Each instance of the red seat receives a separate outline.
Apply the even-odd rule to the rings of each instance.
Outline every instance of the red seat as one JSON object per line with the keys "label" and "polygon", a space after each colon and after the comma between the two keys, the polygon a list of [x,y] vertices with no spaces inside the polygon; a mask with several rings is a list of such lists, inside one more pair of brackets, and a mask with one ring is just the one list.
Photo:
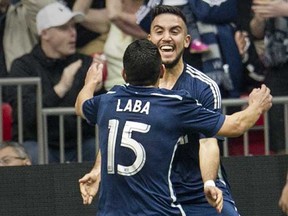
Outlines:
{"label": "red seat", "polygon": [[11,140],[12,136],[12,109],[11,105],[7,103],[3,103],[2,106],[2,116],[3,122],[2,124],[3,140],[7,141]]}

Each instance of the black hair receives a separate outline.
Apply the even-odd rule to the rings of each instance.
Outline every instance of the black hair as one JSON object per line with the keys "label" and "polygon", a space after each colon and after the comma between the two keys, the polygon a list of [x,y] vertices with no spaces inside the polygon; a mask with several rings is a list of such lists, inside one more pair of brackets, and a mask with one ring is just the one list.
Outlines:
{"label": "black hair", "polygon": [[126,82],[132,85],[143,86],[154,85],[158,81],[160,74],[162,64],[161,57],[158,49],[156,45],[155,45],[150,41],[146,39],[140,39],[136,40],[129,45],[125,51],[123,58],[123,62],[124,70],[126,74]]}
{"label": "black hair", "polygon": [[152,13],[151,22],[159,15],[164,14],[171,14],[175,15],[179,17],[184,21],[185,25],[187,25],[186,17],[185,16],[179,8],[174,6],[166,5],[159,5],[152,9]]}

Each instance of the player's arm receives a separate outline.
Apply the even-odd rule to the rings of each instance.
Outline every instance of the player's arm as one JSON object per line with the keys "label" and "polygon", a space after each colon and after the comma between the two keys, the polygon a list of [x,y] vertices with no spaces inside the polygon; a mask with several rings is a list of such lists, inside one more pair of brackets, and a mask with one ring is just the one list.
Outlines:
{"label": "player's arm", "polygon": [[89,99],[93,97],[94,92],[101,88],[102,86],[102,80],[103,80],[102,76],[103,64],[95,63],[93,63],[90,67],[86,75],[85,82],[84,86],[83,87],[79,93],[76,100],[75,104],[75,108],[76,114],[81,116],[81,117],[85,118],[82,108],[84,102]]}
{"label": "player's arm", "polygon": [[260,115],[269,110],[272,106],[272,97],[270,94],[270,89],[263,84],[262,83],[261,89],[258,88],[253,90],[250,94],[248,103],[249,103],[248,107],[244,110],[239,112],[237,112],[231,115],[226,115],[225,121],[220,129],[217,134],[221,136],[236,137],[241,135],[244,133],[254,125],[258,119],[259,119]]}
{"label": "player's arm", "polygon": [[100,182],[101,180],[101,155],[100,151],[99,151],[96,157],[96,160],[94,165],[91,171],[85,175],[80,179],[79,180],[79,184],[81,195],[83,200],[83,204],[91,204],[93,199],[96,195],[98,191]]}
{"label": "player's arm", "polygon": [[279,202],[279,206],[282,210],[284,213],[288,214],[288,174],[287,172],[286,183],[282,190],[281,196]]}
{"label": "player's arm", "polygon": [[[201,173],[204,184],[204,192],[207,200],[211,206],[215,207],[216,211],[220,213],[223,207],[223,198],[222,191],[215,186],[214,180],[216,180],[217,176],[217,174],[220,162],[220,154],[218,144],[218,142],[216,138],[203,138],[199,140],[200,145],[199,152],[199,160]],[[213,184],[209,185],[209,182]],[[204,183],[206,183],[207,183],[208,181],[208,185]],[[209,158],[208,160],[206,159]]]}
{"label": "player's arm", "polygon": [[[218,143],[216,138],[203,138],[199,140],[200,145],[199,152],[199,157],[201,173],[203,181],[204,182],[208,180],[215,180],[217,176],[217,172],[219,167],[220,160]],[[208,156],[209,160],[206,160]]]}

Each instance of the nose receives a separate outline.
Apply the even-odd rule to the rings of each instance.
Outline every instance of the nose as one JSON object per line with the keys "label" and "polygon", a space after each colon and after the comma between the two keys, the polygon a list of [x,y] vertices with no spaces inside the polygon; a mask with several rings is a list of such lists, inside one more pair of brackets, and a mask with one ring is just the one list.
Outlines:
{"label": "nose", "polygon": [[163,34],[163,36],[162,40],[169,41],[171,40],[171,36],[169,32],[167,31],[166,30]]}

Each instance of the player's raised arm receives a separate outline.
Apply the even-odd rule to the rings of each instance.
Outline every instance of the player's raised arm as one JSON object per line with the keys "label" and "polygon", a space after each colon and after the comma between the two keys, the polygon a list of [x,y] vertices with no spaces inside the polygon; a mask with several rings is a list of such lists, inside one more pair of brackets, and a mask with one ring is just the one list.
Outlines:
{"label": "player's raised arm", "polygon": [[76,114],[82,116],[80,117],[84,117],[82,110],[82,106],[85,101],[93,97],[95,91],[96,91],[102,87],[102,82],[103,78],[102,73],[103,68],[103,64],[96,63],[94,62],[90,67],[86,75],[85,82],[84,86],[83,87],[79,93],[76,100],[75,107]]}
{"label": "player's raised arm", "polygon": [[253,89],[249,96],[249,102],[248,100],[249,105],[245,110],[238,112],[235,113],[231,115],[226,115],[226,118],[221,128],[218,132],[217,134],[219,135],[232,137],[236,137],[241,135],[244,133],[254,125],[258,119],[259,119],[260,115],[269,110],[272,106],[272,97],[270,93],[270,89],[263,84],[262,84],[261,88]]}

